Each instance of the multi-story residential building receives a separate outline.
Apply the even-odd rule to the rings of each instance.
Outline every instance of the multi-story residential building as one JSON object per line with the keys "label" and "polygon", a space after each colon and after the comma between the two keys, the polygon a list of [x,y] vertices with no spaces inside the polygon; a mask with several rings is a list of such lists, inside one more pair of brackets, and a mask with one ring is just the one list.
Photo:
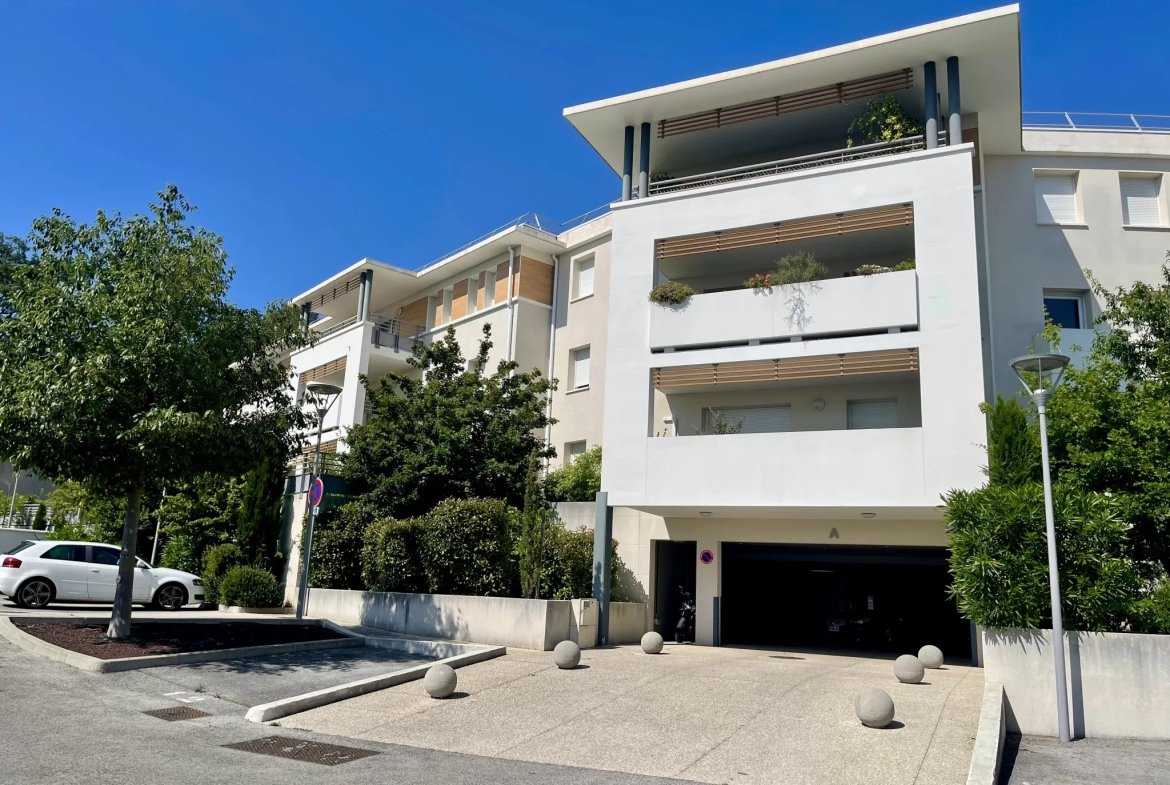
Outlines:
{"label": "multi-story residential building", "polygon": [[[1098,309],[1087,270],[1108,288],[1157,279],[1170,240],[1165,178],[1170,169],[1170,118],[1026,114],[1021,106],[1018,6],[1009,6],[769,63],[571,107],[564,115],[622,180],[622,195],[606,214],[562,230],[521,221],[414,273],[365,260],[300,296],[327,337],[293,361],[302,378],[336,378],[347,391],[333,434],[363,418],[358,374],[404,367],[409,345],[453,324],[463,341],[490,320],[499,353],[558,377],[550,439],[564,461],[593,445],[604,445],[603,485],[621,555],[649,596],[650,624],[669,633],[677,619],[681,590],[697,599],[696,641],[910,647],[932,640],[953,656],[971,652],[972,633],[948,599],[943,494],[984,483],[986,427],[979,403],[1018,390],[1007,361],[1037,345],[1046,312],[1064,328],[1066,344],[1089,345]],[[889,95],[922,124],[923,133],[887,142],[847,145],[849,126],[871,100]],[[812,253],[828,272],[808,282],[752,289],[742,283],[794,252]],[[650,302],[650,290],[668,280],[688,284],[696,293],[679,306]]]}

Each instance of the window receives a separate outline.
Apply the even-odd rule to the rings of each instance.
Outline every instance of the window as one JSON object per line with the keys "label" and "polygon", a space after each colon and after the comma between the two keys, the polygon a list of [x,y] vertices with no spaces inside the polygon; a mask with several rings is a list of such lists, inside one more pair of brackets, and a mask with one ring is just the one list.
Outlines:
{"label": "window", "polygon": [[92,556],[91,562],[103,565],[118,565],[119,561],[119,552],[117,549],[105,547],[91,546]]}
{"label": "window", "polygon": [[1052,320],[1056,325],[1064,329],[1081,329],[1084,323],[1084,303],[1083,294],[1075,292],[1059,292],[1045,291],[1043,302],[1047,318]]}
{"label": "window", "polygon": [[898,411],[896,398],[876,400],[849,401],[847,405],[848,429],[881,429],[898,427]]}
{"label": "window", "polygon": [[1161,178],[1123,174],[1120,178],[1120,185],[1123,215],[1123,224],[1127,226],[1163,226],[1161,211],[1160,194]]}
{"label": "window", "polygon": [[731,428],[738,428],[738,433],[769,433],[788,432],[792,430],[790,405],[778,405],[774,406],[726,407],[713,407],[704,411],[705,429],[707,433],[713,432],[713,415],[719,415]]}
{"label": "window", "polygon": [[574,299],[590,296],[594,293],[594,274],[595,262],[593,257],[590,257],[576,261],[576,285]]}
{"label": "window", "polygon": [[565,444],[565,465],[571,464],[578,458],[585,454],[587,447],[586,441],[585,440]]}
{"label": "window", "polygon": [[28,540],[23,541],[13,548],[7,551],[5,555],[13,555],[19,553],[36,544],[36,541]]}
{"label": "window", "polygon": [[41,558],[55,560],[77,561],[82,562],[86,561],[86,546],[82,545],[58,545],[49,549]]}
{"label": "window", "polygon": [[1044,224],[1075,224],[1079,222],[1076,197],[1077,177],[1076,173],[1053,173],[1049,174],[1037,172],[1035,176],[1035,192],[1037,223]]}
{"label": "window", "polygon": [[590,383],[590,347],[586,346],[572,351],[572,385],[573,389],[581,389],[588,388]]}

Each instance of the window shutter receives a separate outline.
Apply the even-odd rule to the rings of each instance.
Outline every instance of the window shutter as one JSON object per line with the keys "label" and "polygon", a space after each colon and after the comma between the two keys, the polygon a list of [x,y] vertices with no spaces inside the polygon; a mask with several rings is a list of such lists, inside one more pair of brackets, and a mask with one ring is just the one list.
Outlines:
{"label": "window shutter", "polygon": [[573,379],[574,388],[578,389],[589,386],[590,382],[590,351],[589,346],[575,351],[574,356]]}
{"label": "window shutter", "polygon": [[1035,189],[1037,221],[1041,223],[1070,224],[1078,222],[1076,203],[1076,175],[1038,175],[1035,179]]}
{"label": "window shutter", "polygon": [[577,297],[585,297],[594,293],[594,269],[595,263],[593,259],[587,259],[579,262],[578,266],[577,281]]}
{"label": "window shutter", "polygon": [[1157,226],[1161,224],[1159,197],[1159,180],[1154,178],[1122,178],[1120,182],[1124,224],[1134,226]]}
{"label": "window shutter", "polygon": [[769,433],[788,432],[792,430],[791,421],[791,406],[787,405],[777,406],[743,407],[730,407],[712,408],[711,411],[721,414],[731,426],[740,425],[740,433]]}
{"label": "window shutter", "polygon": [[848,429],[881,429],[898,427],[898,411],[896,398],[887,400],[853,401],[848,401]]}

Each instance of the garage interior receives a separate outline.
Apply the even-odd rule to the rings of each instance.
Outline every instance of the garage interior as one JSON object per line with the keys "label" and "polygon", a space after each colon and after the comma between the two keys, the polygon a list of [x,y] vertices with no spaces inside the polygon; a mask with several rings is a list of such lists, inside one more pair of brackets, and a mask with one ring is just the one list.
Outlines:
{"label": "garage interior", "polygon": [[916,653],[923,644],[939,645],[948,661],[969,663],[972,656],[971,624],[959,615],[955,602],[946,594],[950,581],[946,547],[836,546],[726,542],[722,544],[721,638],[724,645],[755,645],[893,653]]}

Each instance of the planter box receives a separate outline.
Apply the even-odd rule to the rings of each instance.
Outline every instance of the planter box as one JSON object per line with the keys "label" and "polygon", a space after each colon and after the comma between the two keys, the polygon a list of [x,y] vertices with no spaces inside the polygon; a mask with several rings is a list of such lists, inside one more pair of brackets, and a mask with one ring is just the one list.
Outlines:
{"label": "planter box", "polygon": [[[1170,739],[1170,636],[1117,633],[1089,633],[1067,632],[1065,652],[1069,692],[1070,723],[1075,737],[1106,738]],[[1056,736],[1055,681],[1050,630],[990,629],[983,632],[983,657],[986,681],[1002,683],[1007,706],[1007,728],[1028,735]]]}
{"label": "planter box", "polygon": [[[589,641],[592,631],[579,628],[579,619],[590,619],[585,606],[574,612],[574,603],[584,606],[583,601],[526,599],[453,595],[367,592],[343,590],[310,589],[306,613],[310,616],[416,636],[547,651],[563,640]],[[610,642],[614,644],[637,642],[645,630],[646,609],[643,603],[611,603]]]}

